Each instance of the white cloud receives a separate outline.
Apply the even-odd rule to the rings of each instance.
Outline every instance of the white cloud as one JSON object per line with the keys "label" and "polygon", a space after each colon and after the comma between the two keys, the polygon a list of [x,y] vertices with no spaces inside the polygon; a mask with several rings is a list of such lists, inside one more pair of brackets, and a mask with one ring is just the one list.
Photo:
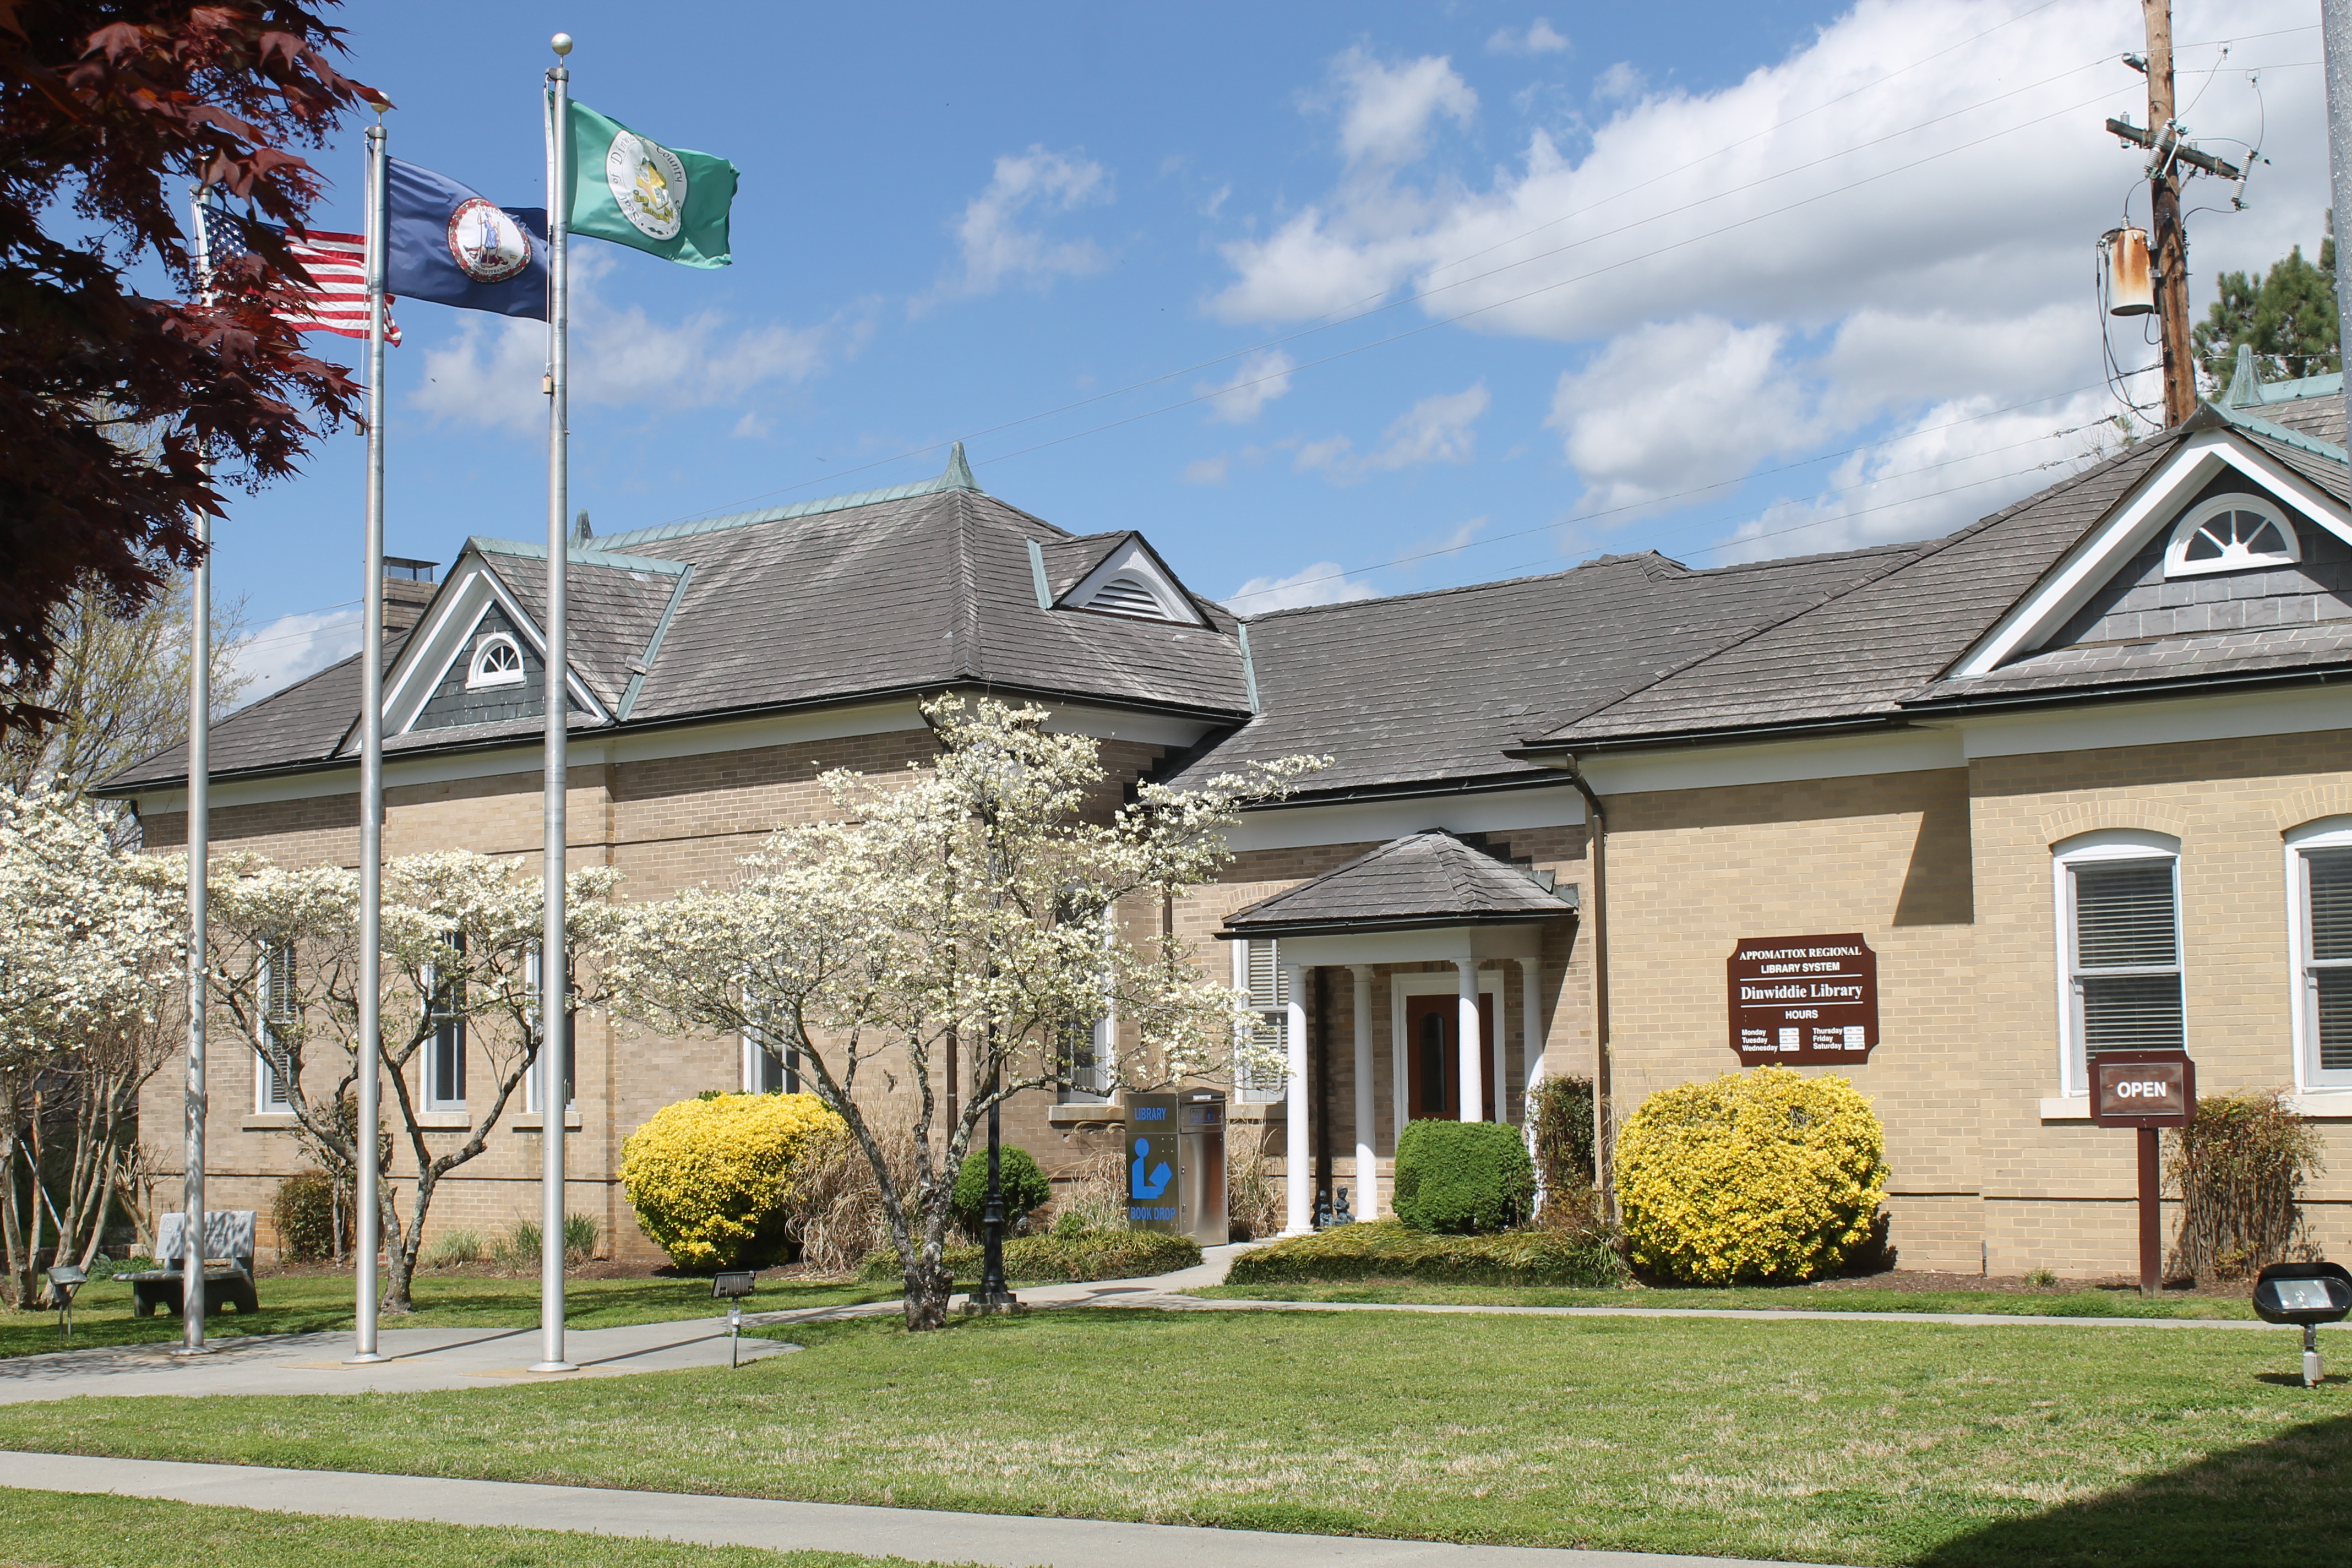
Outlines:
{"label": "white cloud", "polygon": [[1287,608],[1362,600],[1378,596],[1376,590],[1361,580],[1349,578],[1337,562],[1317,562],[1284,577],[1252,577],[1228,596],[1227,602],[1239,615],[1253,616]]}
{"label": "white cloud", "polygon": [[[1233,276],[1210,308],[1231,322],[1290,322],[1411,288],[1423,297],[1403,308],[1482,333],[1550,342],[1578,350],[1552,416],[1595,509],[1662,494],[1693,467],[1727,478],[1776,453],[1910,428],[1939,409],[1981,410],[2101,384],[2100,326],[2087,290],[2091,245],[2126,190],[2146,212],[2138,159],[2102,130],[2105,116],[2146,112],[2146,81],[2116,59],[2143,43],[2132,8],[2082,0],[1861,0],[1742,79],[1703,93],[1646,83],[1630,66],[1603,72],[1574,134],[1531,132],[1515,161],[1489,176],[1464,178],[1486,161],[1433,94],[1391,90],[1393,132],[1341,134],[1330,184],[1223,249]],[[2314,58],[2308,0],[2179,0],[2177,37],[2245,39],[2210,82],[2218,46],[2184,48],[2179,71],[2200,89],[2196,132],[2210,146],[2263,139],[2247,212],[2232,213],[2214,184],[2192,191],[2196,310],[2221,268],[2263,268],[2297,241],[2311,254],[2329,197],[2320,73],[2269,69],[2258,98],[2241,68]],[[1712,331],[1702,372],[1664,352],[1671,336]],[[2134,364],[2147,353],[2127,325],[2114,334],[2116,355]],[[1356,51],[1334,74],[1365,73],[1371,62]]]}
{"label": "white cloud", "polygon": [[[776,322],[745,323],[717,311],[701,311],[673,322],[656,321],[636,304],[615,310],[604,301],[595,283],[604,268],[593,264],[575,268],[571,295],[569,402],[582,405],[635,406],[665,412],[732,403],[762,384],[802,382],[822,371],[841,323],[804,331]],[[548,414],[540,381],[545,368],[546,327],[541,322],[465,312],[457,339],[424,353],[425,383],[411,396],[413,405],[437,419],[500,426],[526,435],[545,431]]]}
{"label": "white cloud", "polygon": [[1548,425],[1562,432],[1565,454],[1587,485],[1583,510],[1613,510],[1744,473],[1760,458],[1790,448],[1813,435],[1817,426],[1807,412],[1808,398],[1780,361],[1786,334],[1779,326],[1738,327],[1718,319],[1700,316],[1675,322],[1645,325],[1615,338],[1582,369],[1559,377]]}
{"label": "white cloud", "polygon": [[1183,482],[1196,485],[1213,486],[1226,484],[1230,469],[1230,460],[1225,455],[1198,459],[1187,465],[1179,476]]}
{"label": "white cloud", "polygon": [[1444,57],[1423,57],[1395,66],[1385,64],[1359,47],[1350,48],[1335,60],[1331,76],[1343,109],[1339,145],[1350,166],[1383,168],[1412,161],[1423,153],[1432,121],[1441,115],[1467,125],[1475,111],[1477,97]]}
{"label": "white cloud", "polygon": [[262,627],[239,647],[236,659],[236,671],[252,679],[243,694],[244,702],[255,701],[359,651],[362,643],[362,617],[358,608],[281,616]]}
{"label": "white cloud", "polygon": [[1487,51],[1495,53],[1532,56],[1567,51],[1570,41],[1553,27],[1546,18],[1538,17],[1524,31],[1504,26],[1492,34],[1486,43]]}
{"label": "white cloud", "polygon": [[1196,384],[1195,392],[1212,398],[1210,417],[1213,421],[1237,424],[1252,422],[1268,403],[1288,393],[1296,361],[1286,351],[1276,348],[1255,352],[1244,357],[1232,377],[1220,388]]}
{"label": "white cloud", "polygon": [[1104,269],[1109,259],[1091,240],[1050,238],[1042,226],[1046,220],[1113,199],[1111,176],[1099,163],[1032,145],[1024,153],[998,156],[990,184],[969,202],[955,227],[962,272],[915,303],[918,311],[939,299],[982,295],[1019,281],[1043,288],[1058,276],[1082,276]]}
{"label": "white cloud", "polygon": [[1323,470],[1335,483],[1352,484],[1375,472],[1392,471],[1424,463],[1466,463],[1475,453],[1475,424],[1489,406],[1490,395],[1483,382],[1456,394],[1433,395],[1419,402],[1388,426],[1379,447],[1360,458],[1353,456],[1353,442],[1343,434],[1300,446],[1294,458],[1294,471]]}

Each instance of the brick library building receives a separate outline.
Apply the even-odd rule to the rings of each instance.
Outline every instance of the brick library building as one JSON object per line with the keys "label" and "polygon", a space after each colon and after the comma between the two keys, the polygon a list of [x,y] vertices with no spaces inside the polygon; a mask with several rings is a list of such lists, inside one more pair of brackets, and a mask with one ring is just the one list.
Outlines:
{"label": "brick library building", "polygon": [[[1288,1070],[1233,1075],[1233,1135],[1261,1138],[1300,1229],[1319,1194],[1348,1189],[1359,1215],[1384,1213],[1397,1129],[1414,1117],[1523,1120],[1526,1089],[1549,1075],[1586,1076],[1620,1120],[1656,1090],[1765,1061],[1851,1079],[1887,1129],[1890,1238],[1906,1268],[2111,1276],[2137,1259],[2135,1140],[2090,1120],[2090,1064],[2106,1049],[2186,1047],[2204,1094],[2282,1088],[2331,1155],[2305,1205],[2315,1244],[2352,1250],[2352,552],[2340,378],[2261,387],[2247,378],[2191,418],[1946,538],[1700,571],[1654,553],[1607,556],[1555,574],[1242,617],[1191,591],[1138,532],[1071,533],[981,490],[959,453],[935,481],[576,542],[568,564],[571,863],[616,867],[626,900],[720,880],[772,829],[821,813],[823,771],[897,772],[932,750],[919,703],[943,692],[1034,701],[1063,729],[1095,736],[1117,781],[1200,782],[1248,759],[1328,755],[1297,795],[1244,816],[1225,876],[1172,910],[1208,972],[1245,990]],[[388,588],[385,853],[469,849],[536,864],[540,841],[543,550],[475,537],[436,583],[419,563]],[[348,659],[217,723],[212,742],[213,846],[299,865],[357,860],[361,668]],[[596,1216],[625,1261],[657,1262],[619,1189],[622,1142],[658,1108],[705,1090],[779,1088],[785,1066],[743,1039],[674,1037],[586,1014],[574,1039],[569,1208]],[[251,1052],[215,1050],[208,1142],[215,1205],[267,1210],[276,1184],[305,1164],[280,1084]],[[486,1152],[442,1184],[435,1226],[496,1226],[539,1212],[537,1106],[515,1104]],[[1079,1066],[1064,1087],[1009,1105],[1004,1134],[1053,1172],[1070,1172],[1123,1134],[1121,1098]],[[111,781],[159,850],[184,842],[185,755],[168,752]],[[409,1092],[465,1135],[463,1062],[425,1051]],[[179,1088],[159,1074],[142,1109],[151,1129],[179,1124]]]}

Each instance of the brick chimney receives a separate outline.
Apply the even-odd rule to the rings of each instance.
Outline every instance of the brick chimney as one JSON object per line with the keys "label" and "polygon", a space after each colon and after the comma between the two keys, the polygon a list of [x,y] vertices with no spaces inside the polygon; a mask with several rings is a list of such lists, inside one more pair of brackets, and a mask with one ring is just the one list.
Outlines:
{"label": "brick chimney", "polygon": [[386,556],[383,586],[383,630],[388,637],[414,627],[438,590],[433,577],[438,563]]}

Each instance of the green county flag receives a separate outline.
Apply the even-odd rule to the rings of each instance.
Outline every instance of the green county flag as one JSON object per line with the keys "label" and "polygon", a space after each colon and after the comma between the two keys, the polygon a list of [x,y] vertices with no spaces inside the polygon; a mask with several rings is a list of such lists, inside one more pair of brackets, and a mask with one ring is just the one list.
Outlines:
{"label": "green county flag", "polygon": [[730,265],[729,215],[738,179],[737,168],[722,157],[662,146],[574,100],[570,106],[572,151],[569,207],[571,231],[628,246],[693,267],[714,268]]}

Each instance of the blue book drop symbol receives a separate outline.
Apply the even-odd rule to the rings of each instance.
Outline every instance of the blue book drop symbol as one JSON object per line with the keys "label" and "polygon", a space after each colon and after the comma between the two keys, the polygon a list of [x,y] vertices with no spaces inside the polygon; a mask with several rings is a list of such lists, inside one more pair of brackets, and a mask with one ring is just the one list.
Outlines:
{"label": "blue book drop symbol", "polygon": [[1136,1156],[1131,1166],[1130,1184],[1131,1196],[1138,1199],[1156,1197],[1166,1192],[1171,1179],[1171,1172],[1167,1163],[1161,1162],[1155,1166],[1147,1180],[1146,1166],[1150,1142],[1146,1138],[1137,1138],[1134,1147]]}

